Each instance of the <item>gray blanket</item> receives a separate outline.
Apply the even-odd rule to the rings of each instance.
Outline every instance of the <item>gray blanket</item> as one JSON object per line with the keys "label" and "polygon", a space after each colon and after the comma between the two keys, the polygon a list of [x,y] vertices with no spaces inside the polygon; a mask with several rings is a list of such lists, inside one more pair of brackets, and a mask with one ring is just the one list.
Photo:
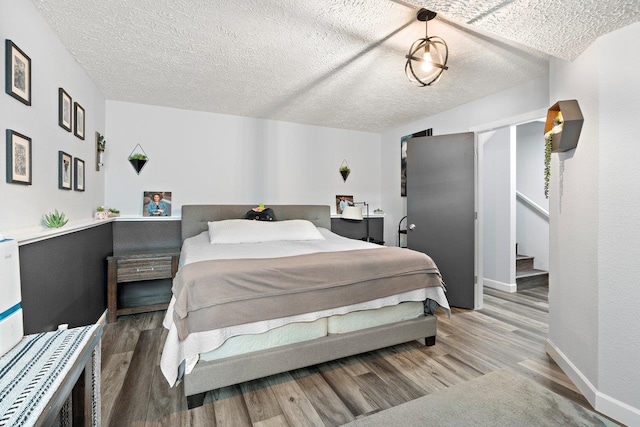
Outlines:
{"label": "gray blanket", "polygon": [[192,263],[181,268],[175,278],[172,289],[175,297],[174,319],[181,341],[191,333],[340,307],[355,304],[425,287],[442,286],[441,276],[433,260],[425,254],[405,249],[391,247],[387,248],[317,253],[279,258],[214,260]]}

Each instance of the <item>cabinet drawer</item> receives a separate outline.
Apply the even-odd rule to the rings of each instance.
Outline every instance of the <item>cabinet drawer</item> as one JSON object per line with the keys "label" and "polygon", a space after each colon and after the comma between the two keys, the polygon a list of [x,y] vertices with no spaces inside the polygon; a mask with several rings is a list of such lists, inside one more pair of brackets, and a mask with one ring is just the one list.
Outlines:
{"label": "cabinet drawer", "polygon": [[156,258],[133,259],[125,260],[119,260],[117,263],[117,282],[125,282],[166,278],[172,278],[172,257],[158,257]]}

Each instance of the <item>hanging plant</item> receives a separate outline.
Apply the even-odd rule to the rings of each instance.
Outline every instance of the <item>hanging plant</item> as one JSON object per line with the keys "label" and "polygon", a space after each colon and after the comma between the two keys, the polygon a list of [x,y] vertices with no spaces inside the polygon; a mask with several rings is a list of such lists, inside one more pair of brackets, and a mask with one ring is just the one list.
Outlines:
{"label": "hanging plant", "polygon": [[548,200],[549,194],[550,168],[551,155],[552,151],[553,140],[553,136],[561,132],[562,132],[562,126],[564,121],[562,116],[562,112],[559,110],[553,121],[554,127],[549,131],[545,135],[545,153],[544,184],[544,190],[545,196]]}
{"label": "hanging plant", "polygon": [[549,135],[545,137],[545,153],[544,184],[544,193],[546,198],[548,199],[549,195],[550,166],[551,157],[552,149],[552,142],[553,136]]}

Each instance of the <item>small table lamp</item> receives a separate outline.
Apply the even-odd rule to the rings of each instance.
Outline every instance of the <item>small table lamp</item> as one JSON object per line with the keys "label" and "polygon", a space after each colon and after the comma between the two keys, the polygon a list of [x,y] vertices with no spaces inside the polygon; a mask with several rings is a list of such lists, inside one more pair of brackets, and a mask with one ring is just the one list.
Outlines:
{"label": "small table lamp", "polygon": [[362,207],[360,206],[366,206],[366,237],[365,241],[370,242],[369,219],[369,207],[368,203],[364,202],[354,202],[352,206],[348,206],[342,211],[341,218],[350,220],[361,221],[363,220]]}

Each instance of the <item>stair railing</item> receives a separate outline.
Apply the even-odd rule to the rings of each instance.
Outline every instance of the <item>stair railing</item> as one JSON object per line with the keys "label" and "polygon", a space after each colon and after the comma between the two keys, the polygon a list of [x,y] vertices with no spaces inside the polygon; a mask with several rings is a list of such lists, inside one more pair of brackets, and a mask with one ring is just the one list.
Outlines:
{"label": "stair railing", "polygon": [[538,212],[542,216],[548,220],[549,218],[549,212],[529,198],[520,192],[516,190],[516,194],[517,198],[524,202],[527,205],[532,209]]}

